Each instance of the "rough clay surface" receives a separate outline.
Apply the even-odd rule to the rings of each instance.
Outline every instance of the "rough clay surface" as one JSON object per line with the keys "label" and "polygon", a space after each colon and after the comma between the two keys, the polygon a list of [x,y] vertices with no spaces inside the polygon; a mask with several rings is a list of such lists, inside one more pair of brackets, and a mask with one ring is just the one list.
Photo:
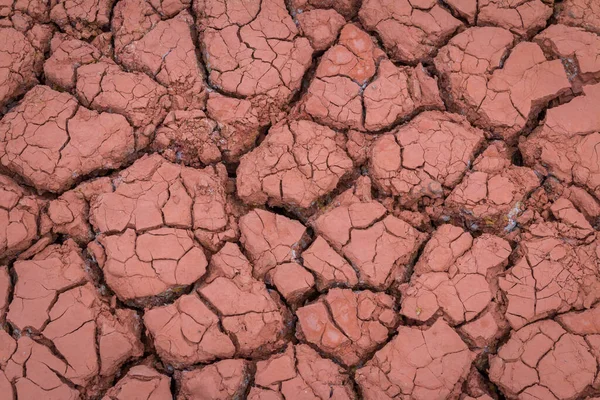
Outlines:
{"label": "rough clay surface", "polygon": [[13,400],[600,400],[600,156],[600,1],[589,0],[0,0],[0,399]]}

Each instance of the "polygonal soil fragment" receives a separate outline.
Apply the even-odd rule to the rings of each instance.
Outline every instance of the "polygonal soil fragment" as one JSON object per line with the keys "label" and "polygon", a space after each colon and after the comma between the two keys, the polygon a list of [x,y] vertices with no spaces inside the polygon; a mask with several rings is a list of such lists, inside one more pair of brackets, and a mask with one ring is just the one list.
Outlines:
{"label": "polygonal soil fragment", "polygon": [[241,399],[245,392],[251,377],[250,363],[245,360],[240,359],[236,360],[225,360],[200,368],[181,372],[178,379],[179,393],[176,400],[194,400],[198,399],[209,400],[216,400]]}
{"label": "polygonal soil fragment", "polygon": [[157,296],[164,298],[170,298],[176,293],[180,292],[203,276],[208,264],[202,248],[195,241],[190,230],[170,228],[159,228],[138,234],[132,229],[128,229],[122,234],[106,235],[100,235],[97,240],[103,248],[105,254],[94,254],[102,270],[107,284],[121,300],[127,303],[144,304],[148,297]]}
{"label": "polygonal soil fragment", "polygon": [[27,91],[31,87],[38,83],[37,76],[41,71],[40,55],[36,49],[24,35],[24,34],[12,28],[0,28],[0,35],[3,39],[0,43],[0,113],[5,106]]}
{"label": "polygonal soil fragment", "polygon": [[106,177],[86,181],[71,190],[64,193],[56,199],[49,202],[46,214],[52,224],[52,232],[66,235],[80,244],[86,244],[95,238],[94,233],[89,222],[89,204],[95,197],[102,193],[108,193],[114,191],[110,178]]}
{"label": "polygonal soil fragment", "polygon": [[0,381],[3,374],[8,382],[8,398],[13,398],[14,394],[18,398],[28,399],[69,400],[77,400],[81,398],[80,392],[70,386],[66,377],[69,367],[66,361],[53,354],[50,349],[36,342],[27,336],[23,336],[18,340],[16,349],[0,373]]}
{"label": "polygonal soil fragment", "polygon": [[378,34],[391,57],[395,61],[415,63],[427,58],[440,46],[446,42],[462,24],[445,9],[434,0],[421,0],[417,2],[411,2],[407,0],[364,0],[359,13],[360,19],[365,28]]}
{"label": "polygonal soil fragment", "polygon": [[103,233],[110,234],[122,232],[129,228],[139,232],[162,227],[169,227],[193,230],[196,237],[204,246],[214,250],[218,248],[224,240],[231,240],[237,236],[227,212],[227,202],[224,184],[226,172],[223,166],[209,167],[199,170],[170,163],[158,155],[150,155],[139,159],[130,167],[120,172],[113,182],[115,189],[113,193],[103,193],[95,197],[90,206],[90,221],[94,228]]}
{"label": "polygonal soil fragment", "polygon": [[[25,329],[39,334],[41,338],[49,341],[66,364],[61,375],[72,384],[83,387],[92,393],[108,383],[123,363],[134,357],[142,356],[143,347],[140,341],[140,326],[138,317],[132,310],[116,309],[100,298],[95,287],[86,282],[87,277],[79,250],[72,241],[67,241],[63,246],[51,245],[36,255],[32,260],[15,262],[14,267],[17,278],[14,294],[7,316],[8,322],[21,332]],[[51,368],[55,371],[62,370]]]}
{"label": "polygonal soil fragment", "polygon": [[217,122],[218,130],[218,137],[213,139],[219,148],[224,161],[233,163],[238,162],[240,157],[249,150],[255,146],[255,142],[261,131],[261,125],[266,122],[262,104],[253,105],[251,101],[246,99],[241,99],[224,96],[215,92],[210,92],[207,104],[207,112],[208,116]]}
{"label": "polygonal soil fragment", "polygon": [[[568,200],[564,200],[551,210],[558,222],[548,222],[532,225],[529,229],[529,233],[523,237],[520,243],[520,253],[521,257],[499,282],[501,289],[505,292],[508,302],[506,317],[513,328],[517,329],[526,324],[552,314],[578,309],[588,308],[600,298],[600,279],[598,250],[600,243],[595,237],[591,228],[583,216],[577,212]],[[572,222],[582,221],[587,227],[587,233],[581,241],[570,235]]]}
{"label": "polygonal soil fragment", "polygon": [[144,315],[144,323],[153,342],[157,353],[164,362],[177,368],[189,366],[201,362],[205,363],[220,358],[232,357],[235,352],[235,346],[227,334],[222,331],[219,325],[219,317],[203,303],[203,302],[195,292],[191,294],[182,296],[173,303],[166,306],[154,308],[146,311]]}
{"label": "polygonal soil fragment", "polygon": [[511,248],[508,242],[495,236],[485,234],[473,240],[471,236],[460,228],[449,225],[443,225],[433,233],[431,241],[427,244],[411,278],[410,284],[403,285],[400,313],[411,319],[426,321],[440,312],[451,325],[456,325],[473,320],[480,315],[497,296],[497,276],[508,263]]}
{"label": "polygonal soil fragment", "polygon": [[297,305],[301,303],[313,289],[315,282],[313,275],[301,265],[297,263],[284,263],[277,266],[269,272],[265,278],[265,282],[274,286],[277,290],[286,300],[288,304]]}
{"label": "polygonal soil fragment", "polygon": [[52,40],[52,55],[44,65],[45,74],[50,82],[67,90],[72,90],[82,104],[87,107],[100,111],[108,111],[123,115],[134,128],[137,140],[136,149],[144,148],[152,138],[156,127],[166,115],[166,110],[170,105],[170,101],[167,95],[167,89],[160,85],[143,73],[139,72],[125,72],[110,60],[101,57],[100,51],[92,45],[58,33]]}
{"label": "polygonal soil fragment", "polygon": [[301,81],[312,60],[313,49],[307,39],[300,36],[297,28],[287,10],[283,0],[257,0],[247,1],[203,0],[195,3],[195,9],[204,59],[211,84],[228,94],[249,98],[258,96],[257,101],[266,105],[267,110],[273,108],[274,113],[284,108],[301,85]]}
{"label": "polygonal soil fragment", "polygon": [[92,45],[84,41],[75,39],[65,34],[57,33],[53,37],[51,43],[51,55],[44,63],[44,73],[48,86],[56,86],[65,90],[70,91],[75,88],[76,82],[76,71],[81,66],[97,62],[101,59],[102,55],[99,49]]}
{"label": "polygonal soil fragment", "polygon": [[303,263],[304,267],[312,272],[316,278],[316,287],[321,292],[329,288],[337,286],[353,287],[358,284],[358,278],[356,272],[347,261],[336,252],[327,242],[323,237],[318,236],[313,242],[302,254]]}
{"label": "polygonal soil fragment", "polygon": [[128,400],[132,399],[147,400],[172,400],[170,388],[170,378],[145,365],[139,365],[131,368],[124,377],[119,380],[104,396],[102,400]]}
{"label": "polygonal soil fragment", "polygon": [[365,177],[360,179],[354,190],[350,189],[338,196],[330,205],[315,216],[311,223],[317,233],[325,239],[350,262],[357,272],[360,283],[378,290],[384,290],[396,283],[405,281],[408,268],[416,256],[419,248],[427,236],[418,231],[404,221],[387,214],[385,207],[380,203],[372,200],[370,180]]}
{"label": "polygonal soil fragment", "polygon": [[301,398],[303,393],[315,399],[356,399],[349,376],[346,371],[329,359],[323,358],[314,350],[306,344],[289,345],[285,352],[273,355],[267,360],[258,362],[254,383],[248,398],[252,400],[284,399]]}
{"label": "polygonal soil fragment", "polygon": [[37,86],[26,94],[21,103],[6,114],[0,122],[0,162],[11,171],[20,175],[39,190],[61,192],[67,189],[81,177],[94,172],[116,168],[122,164],[134,150],[134,137],[132,128],[123,116],[104,112],[100,113],[79,106],[75,98],[66,93],[59,93],[46,86]]}
{"label": "polygonal soil fragment", "polygon": [[51,20],[67,33],[78,38],[88,39],[101,33],[104,28],[108,27],[110,20],[110,15],[113,3],[113,0],[60,0],[51,8],[50,15]]}
{"label": "polygonal soil fragment", "polygon": [[21,251],[26,249],[39,237],[38,226],[38,218],[42,204],[42,200],[31,194],[7,176],[0,175],[0,259],[4,259],[12,257]]}
{"label": "polygonal soil fragment", "polygon": [[343,16],[348,20],[353,18],[356,14],[360,6],[360,0],[291,0],[290,4],[292,8],[292,12],[299,14],[312,10],[325,9],[333,9]]}
{"label": "polygonal soil fragment", "polygon": [[522,42],[514,47],[505,62],[504,58],[512,45],[514,38],[510,32],[500,28],[483,27],[469,29],[452,38],[449,43],[441,49],[435,59],[435,64],[445,82],[454,105],[475,124],[492,132],[494,136],[500,137],[509,142],[514,142],[520,133],[552,99],[568,92],[571,86],[560,60],[547,61],[539,45],[529,42]]}
{"label": "polygonal soil fragment", "polygon": [[522,328],[517,331],[513,331],[507,343],[500,348],[497,355],[490,357],[490,367],[489,376],[492,381],[498,385],[509,398],[568,399],[579,398],[593,382],[597,371],[596,360],[584,338],[568,332],[557,323],[550,320],[535,323]]}
{"label": "polygonal soil fragment", "polygon": [[486,26],[492,25],[505,28],[516,34],[523,36],[528,35],[545,27],[546,22],[553,12],[553,0],[528,0],[516,2],[509,0],[446,0],[445,2],[456,12],[471,24],[475,24],[475,20],[477,17],[477,25]]}
{"label": "polygonal soil fragment", "polygon": [[600,51],[600,37],[581,28],[571,27],[563,25],[552,25],[535,37],[534,39],[547,53],[560,58],[568,72],[568,76],[569,80],[585,83],[588,82],[592,83],[597,81],[600,76],[600,61],[597,56]]}
{"label": "polygonal soil fragment", "polygon": [[30,260],[19,260],[14,263],[14,271],[17,278],[15,285],[13,297],[6,319],[16,328],[22,330],[28,328],[37,331],[41,331],[49,319],[50,309],[60,294],[70,288],[85,284],[87,276],[84,270],[85,266],[80,250],[72,240],[68,240],[62,246],[56,245],[49,246]]}
{"label": "polygonal soil fragment", "polygon": [[355,25],[349,23],[342,30],[337,44],[329,49],[322,57],[313,79],[301,103],[301,108],[314,119],[319,122],[337,129],[352,129],[376,131],[387,128],[398,121],[408,117],[420,109],[444,109],[435,78],[430,77],[421,65],[414,67],[397,67],[387,59],[382,51],[378,48],[374,39]]}
{"label": "polygonal soil fragment", "polygon": [[537,129],[524,141],[519,145],[525,162],[544,175],[549,174],[568,184],[572,183],[584,187],[600,199],[600,166],[595,149],[600,140],[600,115],[599,111],[600,97],[600,84],[583,87],[584,96],[576,97],[568,103],[548,110],[543,124]]}
{"label": "polygonal soil fragment", "polygon": [[320,350],[348,366],[353,366],[365,360],[368,355],[388,339],[391,330],[397,325],[398,317],[394,308],[394,298],[386,294],[367,291],[353,291],[349,289],[334,288],[314,302],[298,309],[296,313],[298,320],[296,336],[300,339],[317,346]]}
{"label": "polygonal soil fragment", "polygon": [[243,357],[252,357],[264,355],[276,351],[282,347],[285,342],[288,331],[289,313],[279,298],[276,292],[268,290],[264,283],[252,277],[253,267],[235,244],[227,243],[219,252],[212,257],[208,275],[197,291],[218,313],[223,327],[235,342],[237,350],[236,355]]}
{"label": "polygonal soil fragment", "polygon": [[339,13],[332,9],[325,10],[319,9],[299,13],[295,15],[304,36],[306,36],[313,48],[317,51],[325,50],[332,45],[337,38],[340,30],[346,21]]}
{"label": "polygonal soil fragment", "polygon": [[117,60],[130,70],[144,72],[167,88],[174,108],[179,109],[204,109],[206,94],[203,71],[196,55],[194,41],[192,35],[193,19],[186,10],[169,19],[162,20],[159,14],[150,3],[142,0],[120,0],[113,9],[112,29],[114,35],[115,55]]}
{"label": "polygonal soil fragment", "polygon": [[516,166],[511,163],[509,151],[503,142],[493,142],[476,160],[472,169],[454,189],[446,199],[444,211],[445,217],[458,218],[457,222],[465,223],[470,230],[489,232],[497,234],[508,234],[517,227],[517,217],[523,212],[525,200],[530,193],[539,186],[540,180],[534,171],[525,167]]}
{"label": "polygonal soil fragment", "polygon": [[253,106],[249,100],[227,97],[211,91],[207,103],[207,113],[200,110],[177,110],[170,112],[156,132],[156,137],[150,149],[160,153],[171,162],[182,162],[186,165],[196,167],[222,161],[233,163],[238,162],[240,157],[254,146],[260,131],[259,119],[263,120],[257,108]]}
{"label": "polygonal soil fragment", "polygon": [[64,358],[68,365],[65,377],[76,385],[85,386],[90,383],[97,383],[99,377],[111,377],[123,363],[134,357],[140,357],[143,352],[143,346],[139,339],[140,331],[139,317],[134,311],[121,309],[111,310],[107,304],[102,302],[96,292],[96,288],[89,284],[68,290],[59,295],[56,302],[50,310],[47,324],[41,334],[52,342],[56,349]]}
{"label": "polygonal soil fragment", "polygon": [[581,27],[592,32],[600,33],[600,4],[593,0],[565,0],[560,5],[557,21],[567,25]]}
{"label": "polygonal soil fragment", "polygon": [[134,73],[122,71],[117,65],[105,62],[85,65],[76,69],[77,81],[75,91],[77,97],[84,106],[100,111],[108,111],[123,115],[135,129],[137,142],[136,148],[143,148],[149,143],[159,122],[165,117],[170,101],[167,96],[167,90],[143,73]]}
{"label": "polygonal soil fragment", "polygon": [[471,126],[464,117],[458,115],[431,111],[422,113],[407,124],[394,131],[389,135],[383,135],[374,142],[370,158],[370,172],[375,184],[385,193],[397,196],[402,204],[409,205],[424,197],[436,198],[443,197],[459,183],[484,139],[483,132]]}
{"label": "polygonal soil fragment", "polygon": [[239,222],[241,234],[240,242],[248,254],[253,265],[253,275],[259,279],[263,278],[267,272],[280,264],[296,260],[307,239],[305,227],[299,222],[288,218],[284,216],[259,209],[254,209],[242,217]]}
{"label": "polygonal soil fragment", "polygon": [[365,399],[370,400],[381,399],[408,398],[418,400],[430,400],[456,398],[460,393],[462,382],[467,378],[471,363],[475,357],[457,333],[439,318],[431,327],[423,330],[417,327],[400,326],[396,337],[375,354],[374,358],[356,372],[356,380]]}
{"label": "polygonal soil fragment", "polygon": [[334,190],[340,180],[351,171],[353,165],[344,148],[345,137],[326,127],[309,121],[293,121],[271,128],[266,138],[259,147],[243,157],[237,170],[237,192],[241,199],[247,203],[257,205],[268,203],[273,206],[285,206],[292,209],[296,207],[310,208],[316,200]]}

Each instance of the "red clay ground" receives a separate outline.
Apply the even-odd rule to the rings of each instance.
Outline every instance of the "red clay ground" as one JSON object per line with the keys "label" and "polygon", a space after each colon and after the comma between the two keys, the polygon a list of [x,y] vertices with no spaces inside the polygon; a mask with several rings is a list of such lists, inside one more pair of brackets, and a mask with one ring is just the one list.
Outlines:
{"label": "red clay ground", "polygon": [[13,400],[361,400],[600,400],[600,102],[600,0],[32,0],[0,1],[0,399]]}

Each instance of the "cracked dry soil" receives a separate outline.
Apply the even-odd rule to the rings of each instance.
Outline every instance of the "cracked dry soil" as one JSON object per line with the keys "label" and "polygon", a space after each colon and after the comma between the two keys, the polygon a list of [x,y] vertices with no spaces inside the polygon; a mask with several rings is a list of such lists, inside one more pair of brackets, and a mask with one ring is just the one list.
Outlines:
{"label": "cracked dry soil", "polygon": [[600,0],[0,0],[0,400],[362,400],[600,400],[600,119]]}

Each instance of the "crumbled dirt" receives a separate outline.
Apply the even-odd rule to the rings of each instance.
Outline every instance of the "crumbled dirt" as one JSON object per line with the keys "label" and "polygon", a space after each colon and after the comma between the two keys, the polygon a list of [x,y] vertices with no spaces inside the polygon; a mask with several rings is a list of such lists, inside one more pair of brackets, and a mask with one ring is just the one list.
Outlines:
{"label": "crumbled dirt", "polygon": [[12,400],[197,400],[201,399],[306,400],[600,400],[600,159],[595,152],[600,139],[600,2],[587,0],[0,0],[0,398]]}

